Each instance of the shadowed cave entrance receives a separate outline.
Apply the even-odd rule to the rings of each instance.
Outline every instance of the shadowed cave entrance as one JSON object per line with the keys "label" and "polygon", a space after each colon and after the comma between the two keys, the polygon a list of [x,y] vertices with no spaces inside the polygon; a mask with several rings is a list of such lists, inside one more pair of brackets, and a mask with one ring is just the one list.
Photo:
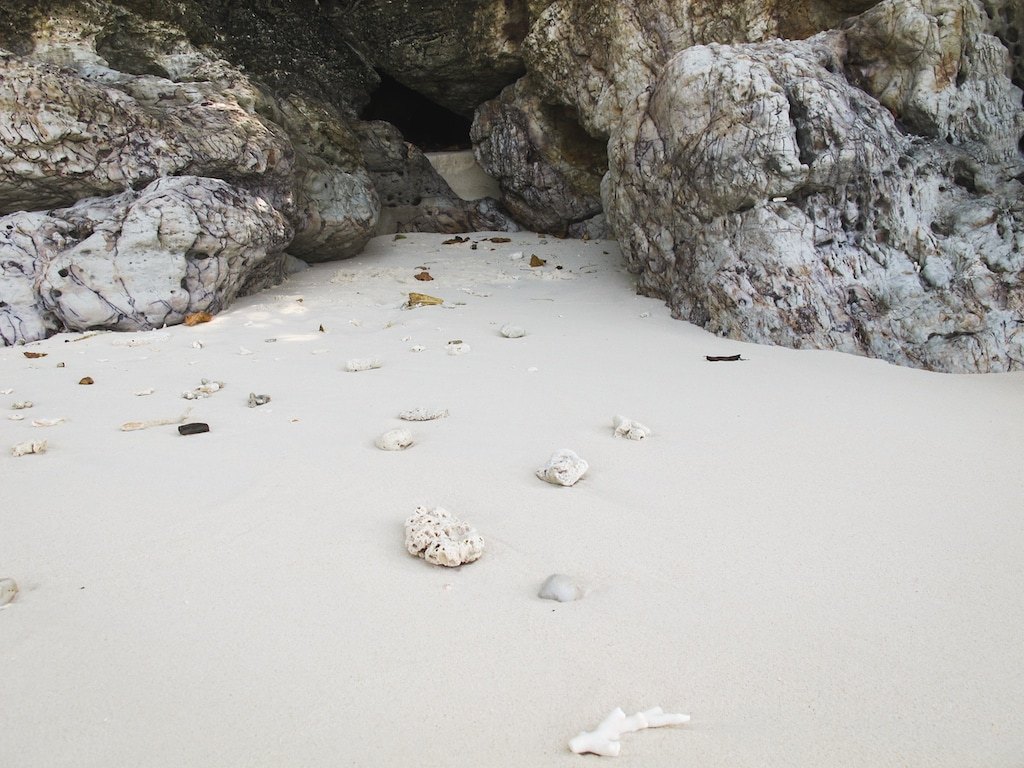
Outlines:
{"label": "shadowed cave entrance", "polygon": [[433,102],[426,97],[405,86],[383,72],[379,72],[381,80],[379,87],[372,93],[368,104],[360,117],[365,120],[380,120],[389,122],[400,130],[405,140],[415,145],[425,152],[464,150],[471,148],[470,134],[471,120]]}

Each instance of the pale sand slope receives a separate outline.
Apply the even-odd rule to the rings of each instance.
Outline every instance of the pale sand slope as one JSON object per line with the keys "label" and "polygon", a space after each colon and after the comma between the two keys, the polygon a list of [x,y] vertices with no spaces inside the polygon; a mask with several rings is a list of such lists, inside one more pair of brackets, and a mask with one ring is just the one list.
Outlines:
{"label": "pale sand slope", "polygon": [[[24,591],[0,613],[0,765],[20,768],[400,766],[573,766],[613,759],[570,755],[566,741],[619,705],[629,713],[656,705],[694,716],[691,724],[626,735],[616,765],[652,767],[1021,766],[1024,750],[1024,375],[942,376],[835,353],[799,352],[722,340],[670,317],[661,302],[636,296],[615,245],[516,234],[509,244],[445,245],[436,234],[378,238],[359,258],[309,269],[276,290],[242,300],[207,325],[136,334],[62,335],[30,347],[49,356],[27,360],[21,348],[0,350],[1,432],[0,575],[17,578]],[[402,522],[420,504],[439,504],[476,525],[488,544],[482,560],[455,571],[429,565],[404,552]],[[173,425],[125,434],[121,422],[179,415],[189,404],[180,395],[205,377],[226,382],[226,390],[194,404],[194,417],[211,424],[211,433],[181,438]],[[382,452],[372,444],[402,410],[420,405],[448,407],[449,419],[409,426],[418,442],[405,452]],[[544,484],[532,473],[562,446],[590,461],[591,472],[573,489]],[[562,604],[536,598],[537,587],[553,571],[576,575],[589,589],[583,601]],[[616,412],[645,423],[655,434],[643,443],[612,438],[611,419]],[[409,290],[445,297],[453,307],[399,308]],[[47,454],[12,458],[10,445],[45,436]],[[344,373],[346,358],[382,357],[380,370]],[[37,403],[20,423],[7,420],[9,403],[26,398]],[[497,332],[506,321],[523,325],[530,335],[511,341]],[[549,259],[544,268],[509,259],[515,250]],[[246,408],[249,391],[273,396],[268,406]],[[451,338],[472,346],[467,356],[445,354]],[[747,362],[708,363],[704,355],[734,353]],[[68,419],[50,428],[31,427],[31,418]],[[434,282],[412,279],[425,266]]]}

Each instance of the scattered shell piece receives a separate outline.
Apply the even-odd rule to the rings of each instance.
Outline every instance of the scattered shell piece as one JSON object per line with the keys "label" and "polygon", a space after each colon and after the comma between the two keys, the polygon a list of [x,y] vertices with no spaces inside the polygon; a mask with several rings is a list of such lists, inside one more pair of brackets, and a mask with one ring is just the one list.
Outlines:
{"label": "scattered shell piece", "polygon": [[524,255],[522,251],[516,251],[508,255],[509,260],[521,260]]}
{"label": "scattered shell piece", "polygon": [[48,445],[45,439],[40,441],[27,441],[13,446],[11,450],[13,456],[18,457],[31,454],[41,454],[46,452]]}
{"label": "scattered shell piece", "polygon": [[364,358],[360,359],[350,359],[345,362],[345,370],[349,372],[357,372],[381,368],[383,364],[381,360],[377,358]]}
{"label": "scattered shell piece", "polygon": [[248,349],[240,345],[238,355],[245,356],[254,354],[253,351]]}
{"label": "scattered shell piece", "polygon": [[378,437],[375,442],[376,446],[381,450],[390,451],[404,450],[413,444],[413,438],[410,430],[399,428],[387,431]]}
{"label": "scattered shell piece", "polygon": [[204,311],[187,314],[182,322],[187,326],[193,326],[211,321],[213,319],[213,315]]}
{"label": "scattered shell piece", "polygon": [[164,418],[142,421],[132,421],[123,423],[120,428],[121,431],[134,431],[157,426],[163,426],[183,423],[188,417],[191,411],[190,407],[180,417],[174,418]]}
{"label": "scattered shell piece", "polygon": [[537,595],[543,599],[555,600],[559,602],[566,602],[578,600],[582,597],[582,590],[569,576],[562,574],[552,574],[543,583]]}
{"label": "scattered shell piece", "polygon": [[553,454],[546,464],[536,471],[537,477],[547,482],[568,487],[574,485],[587,471],[589,467],[588,463],[574,452],[568,449],[561,449]]}
{"label": "scattered shell piece", "polygon": [[526,335],[525,329],[520,326],[513,324],[505,324],[500,330],[501,335],[506,338],[520,338]]}
{"label": "scattered shell piece", "polygon": [[19,410],[32,408],[35,404],[31,401],[25,400],[27,401],[17,401],[11,404],[11,408],[14,410]]}
{"label": "scattered shell piece", "polygon": [[24,357],[31,359],[41,358],[47,356],[47,353],[38,352],[24,351],[23,353]]}
{"label": "scattered shell piece", "polygon": [[134,396],[145,396],[152,395],[155,391],[155,389],[151,387],[146,389],[134,392]]}
{"label": "scattered shell piece", "polygon": [[448,409],[434,408],[418,407],[403,411],[399,414],[399,418],[406,421],[428,421],[447,417],[449,413]]}
{"label": "scattered shell piece", "polygon": [[407,308],[412,308],[433,305],[439,305],[443,304],[444,300],[440,298],[416,292],[409,292],[408,297]]}
{"label": "scattered shell piece", "polygon": [[260,406],[270,402],[271,398],[269,395],[263,394],[257,394],[250,392],[248,399],[248,407],[252,408]]}
{"label": "scattered shell piece", "polygon": [[641,440],[650,436],[651,430],[643,424],[626,418],[620,415],[613,416],[612,422],[614,429],[614,436],[619,437],[624,437],[631,440]]}
{"label": "scattered shell piece", "polygon": [[198,350],[204,348],[204,343],[200,340],[195,340],[191,342],[191,347]]}
{"label": "scattered shell piece", "polygon": [[469,353],[471,349],[470,345],[460,340],[452,340],[447,343],[446,348],[448,355],[460,355]]}
{"label": "scattered shell piece", "polygon": [[430,509],[419,505],[413,515],[405,521],[405,545],[408,552],[436,565],[454,567],[480,559],[484,549],[484,540],[469,524],[461,521],[448,511],[440,507]]}
{"label": "scattered shell piece", "polygon": [[422,345],[415,345],[409,349],[411,350],[409,351],[416,352],[420,352],[426,350],[426,347]]}
{"label": "scattered shell piece", "polygon": [[2,578],[0,581],[0,607],[13,601],[18,593],[19,589],[17,584],[13,578]]}
{"label": "scattered shell piece", "polygon": [[534,372],[538,372],[540,368],[533,366],[527,368],[527,372],[533,373]]}
{"label": "scattered shell piece", "polygon": [[0,390],[0,394],[4,395],[8,395],[14,392],[14,388],[5,388],[7,389]]}
{"label": "scattered shell piece", "polygon": [[650,317],[650,312],[644,312],[640,313],[639,317],[645,319]]}
{"label": "scattered shell piece", "polygon": [[181,393],[183,398],[190,400],[205,398],[219,391],[225,387],[224,382],[214,381],[206,379],[201,379],[201,385],[192,390]]}
{"label": "scattered shell piece", "polygon": [[179,434],[185,436],[209,432],[210,428],[207,423],[197,422],[180,425],[178,429]]}
{"label": "scattered shell piece", "polygon": [[65,421],[64,417],[55,418],[45,419],[47,418],[36,419],[31,422],[33,427],[48,427],[57,425]]}
{"label": "scattered shell piece", "polygon": [[655,707],[628,717],[621,708],[616,708],[591,732],[584,731],[569,741],[569,749],[576,754],[591,753],[604,756],[618,756],[621,748],[619,741],[622,735],[653,727],[684,724],[690,721],[689,715],[664,713],[661,707]]}
{"label": "scattered shell piece", "polygon": [[90,385],[94,384],[94,380],[91,376],[86,376],[81,379],[78,383],[81,385]]}
{"label": "scattered shell piece", "polygon": [[20,421],[25,419],[24,415],[15,413],[17,414],[10,414],[8,417],[9,420],[16,421]]}

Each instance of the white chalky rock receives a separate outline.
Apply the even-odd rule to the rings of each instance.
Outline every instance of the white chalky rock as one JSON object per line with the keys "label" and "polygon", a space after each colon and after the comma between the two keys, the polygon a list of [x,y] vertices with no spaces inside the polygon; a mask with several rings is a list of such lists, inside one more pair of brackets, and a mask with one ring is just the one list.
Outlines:
{"label": "white chalky rock", "polygon": [[380,450],[393,451],[403,450],[413,444],[413,437],[409,430],[399,428],[387,431],[378,437],[375,444]]}
{"label": "white chalky rock", "polygon": [[32,408],[34,405],[32,401],[17,401],[11,404],[11,408],[15,410],[19,410]]}
{"label": "white chalky rock", "polygon": [[539,598],[566,602],[578,600],[582,597],[582,590],[569,576],[562,574],[553,574],[545,580],[538,593]]}
{"label": "white chalky rock", "polygon": [[19,590],[18,586],[14,579],[10,578],[0,579],[0,606],[6,605],[14,600]]}
{"label": "white chalky rock", "polygon": [[41,454],[46,452],[48,445],[45,439],[40,441],[27,441],[13,446],[11,450],[12,456],[17,457],[33,454]]}
{"label": "white chalky rock", "polygon": [[641,423],[631,420],[619,415],[615,415],[612,421],[614,429],[614,435],[617,437],[623,437],[633,440],[641,440],[651,435],[651,430]]}
{"label": "white chalky rock", "polygon": [[66,420],[62,417],[56,418],[44,418],[36,419],[31,422],[33,427],[48,427],[58,425]]}
{"label": "white chalky rock", "polygon": [[520,338],[526,335],[525,329],[520,326],[512,324],[505,324],[500,330],[501,335],[506,338]]}
{"label": "white chalky rock", "polygon": [[350,359],[345,362],[345,370],[349,372],[357,372],[381,368],[383,364],[381,360],[376,358],[364,358],[360,359]]}
{"label": "white chalky rock", "polygon": [[147,396],[151,395],[155,392],[155,388],[149,388],[134,392],[134,396]]}
{"label": "white chalky rock", "polygon": [[471,351],[470,345],[461,341],[451,341],[446,345],[447,353],[454,356],[466,354]]}
{"label": "white chalky rock", "polygon": [[399,414],[399,418],[405,421],[428,421],[447,417],[449,413],[447,409],[435,408],[418,407],[406,410]]}
{"label": "white chalky rock", "polygon": [[583,731],[569,742],[569,749],[576,754],[591,753],[604,756],[618,756],[621,748],[619,741],[622,734],[629,733],[651,727],[684,724],[690,721],[689,715],[665,713],[660,706],[627,717],[621,708],[616,708],[602,721],[594,731],[589,732]]}
{"label": "white chalky rock", "polygon": [[568,487],[574,485],[588,470],[589,464],[574,452],[568,449],[560,449],[551,456],[547,463],[536,471],[537,477],[547,482]]}
{"label": "white chalky rock", "polygon": [[436,565],[454,567],[480,559],[484,549],[484,540],[470,525],[459,520],[449,512],[440,507],[431,509],[419,505],[414,514],[405,521],[405,545],[408,552]]}

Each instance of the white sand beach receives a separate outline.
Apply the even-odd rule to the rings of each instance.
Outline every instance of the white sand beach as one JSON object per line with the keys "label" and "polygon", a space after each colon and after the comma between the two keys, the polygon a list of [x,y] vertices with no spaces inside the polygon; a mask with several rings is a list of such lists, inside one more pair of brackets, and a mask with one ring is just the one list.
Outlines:
{"label": "white sand beach", "polygon": [[[358,258],[309,268],[272,291],[244,298],[206,324],[135,333],[64,334],[24,347],[0,349],[0,576],[16,579],[21,592],[0,611],[0,765],[12,768],[270,768],[358,766],[621,766],[726,768],[873,766],[1020,768],[1024,755],[1024,375],[946,376],[841,354],[772,348],[721,339],[671,317],[661,301],[637,296],[614,242],[557,240],[530,233],[474,233],[451,245],[444,235],[379,236]],[[403,522],[420,505],[441,506],[474,525],[487,546],[479,561],[453,569],[428,564],[404,551]],[[693,717],[690,723],[624,735],[618,758],[573,755],[567,741],[619,706],[629,713],[657,706]],[[541,482],[533,472],[562,447],[589,461],[589,473],[571,489]],[[552,573],[568,574],[584,588],[582,600],[560,603],[536,595]],[[188,410],[211,431],[182,437],[174,424],[121,432],[124,422],[178,418]],[[641,421],[653,434],[640,442],[612,436],[615,414]],[[415,442],[405,451],[381,451],[373,444],[383,431],[407,427]],[[398,412],[419,406],[449,409],[447,419],[400,422]],[[444,299],[444,306],[402,307],[413,290]],[[204,379],[225,384],[208,398],[182,399]],[[46,453],[13,457],[12,446],[46,439]],[[378,357],[381,368],[347,373],[346,360]],[[500,335],[506,322],[526,329],[521,339]],[[266,405],[247,407],[249,393],[270,395]],[[736,355],[738,362],[708,362],[705,355]],[[453,339],[469,350],[449,355]]]}

